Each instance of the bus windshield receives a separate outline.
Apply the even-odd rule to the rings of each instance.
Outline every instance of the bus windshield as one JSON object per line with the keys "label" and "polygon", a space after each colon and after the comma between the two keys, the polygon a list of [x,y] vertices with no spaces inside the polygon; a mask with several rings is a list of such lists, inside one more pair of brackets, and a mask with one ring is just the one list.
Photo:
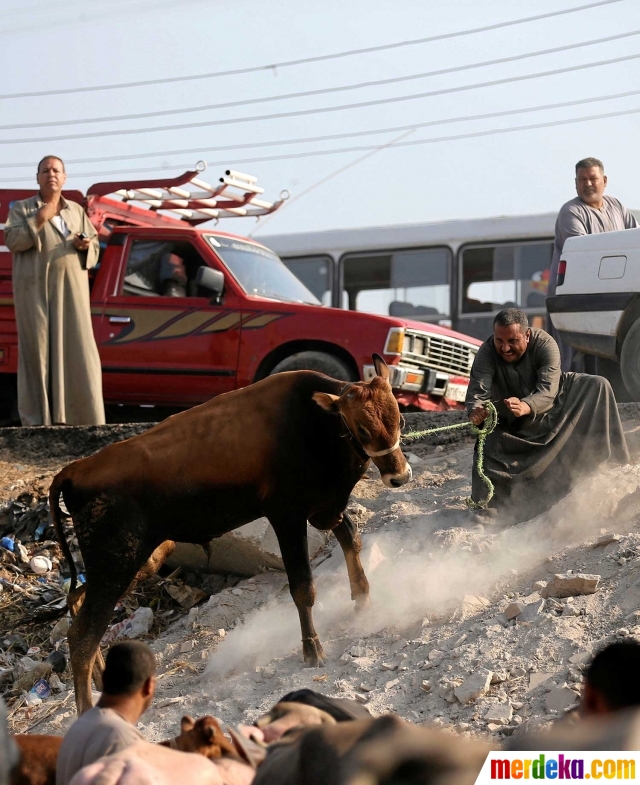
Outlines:
{"label": "bus windshield", "polygon": [[312,292],[285,266],[276,254],[264,247],[236,239],[221,236],[207,235],[208,241],[247,294],[261,296],[288,302],[299,302],[316,305],[321,304]]}

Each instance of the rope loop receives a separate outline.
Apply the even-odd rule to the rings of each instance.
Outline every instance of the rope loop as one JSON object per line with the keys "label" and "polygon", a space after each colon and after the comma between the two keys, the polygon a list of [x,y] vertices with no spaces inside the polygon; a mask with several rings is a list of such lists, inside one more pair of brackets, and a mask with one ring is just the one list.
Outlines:
{"label": "rope loop", "polygon": [[404,435],[402,440],[405,445],[418,441],[426,436],[434,433],[469,427],[477,437],[477,458],[476,465],[478,474],[487,488],[487,497],[483,500],[477,503],[470,497],[464,501],[469,509],[485,509],[493,497],[495,489],[491,479],[484,473],[484,447],[487,436],[493,432],[497,424],[498,418],[497,411],[492,401],[486,401],[483,405],[489,414],[480,428],[470,422],[466,422],[419,431],[410,432]]}

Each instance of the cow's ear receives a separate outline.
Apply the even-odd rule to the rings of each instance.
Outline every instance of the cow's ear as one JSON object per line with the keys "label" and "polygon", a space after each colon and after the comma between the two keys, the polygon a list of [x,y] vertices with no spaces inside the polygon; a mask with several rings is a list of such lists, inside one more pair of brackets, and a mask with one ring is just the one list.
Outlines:
{"label": "cow's ear", "polygon": [[374,365],[377,375],[384,379],[388,381],[390,377],[389,369],[385,361],[381,356],[376,353],[372,355]]}
{"label": "cow's ear", "polygon": [[186,715],[181,718],[181,732],[187,732],[192,730],[195,724],[194,720],[190,716]]}
{"label": "cow's ear", "polygon": [[326,411],[334,413],[338,412],[337,402],[339,401],[339,396],[326,393],[315,392],[312,397],[317,404]]}

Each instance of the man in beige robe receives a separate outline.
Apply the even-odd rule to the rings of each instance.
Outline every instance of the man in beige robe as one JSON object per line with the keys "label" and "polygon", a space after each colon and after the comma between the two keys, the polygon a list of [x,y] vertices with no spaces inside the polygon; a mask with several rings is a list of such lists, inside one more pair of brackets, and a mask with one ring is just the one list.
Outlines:
{"label": "man in beige robe", "polygon": [[99,247],[97,234],[81,206],[64,198],[62,192],[66,177],[63,161],[50,156],[43,159],[38,166],[37,179],[40,191],[37,196],[17,202],[12,206],[5,227],[5,242],[13,254],[13,287],[18,337],[18,409],[23,426],[60,424],[77,425],[101,424],[105,423],[101,365],[92,327],[87,270],[97,264]]}

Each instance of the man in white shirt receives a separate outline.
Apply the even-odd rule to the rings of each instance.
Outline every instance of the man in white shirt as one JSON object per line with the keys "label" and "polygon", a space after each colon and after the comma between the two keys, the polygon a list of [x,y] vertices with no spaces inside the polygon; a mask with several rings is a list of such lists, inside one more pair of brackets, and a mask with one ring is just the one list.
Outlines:
{"label": "man in white shirt", "polygon": [[142,642],[133,640],[114,645],[107,655],[103,677],[103,692],[96,706],[81,715],[68,731],[61,746],[57,762],[56,785],[68,785],[79,770],[103,757],[120,751],[145,739],[134,726],[150,705],[155,691],[155,658],[148,646]]}

